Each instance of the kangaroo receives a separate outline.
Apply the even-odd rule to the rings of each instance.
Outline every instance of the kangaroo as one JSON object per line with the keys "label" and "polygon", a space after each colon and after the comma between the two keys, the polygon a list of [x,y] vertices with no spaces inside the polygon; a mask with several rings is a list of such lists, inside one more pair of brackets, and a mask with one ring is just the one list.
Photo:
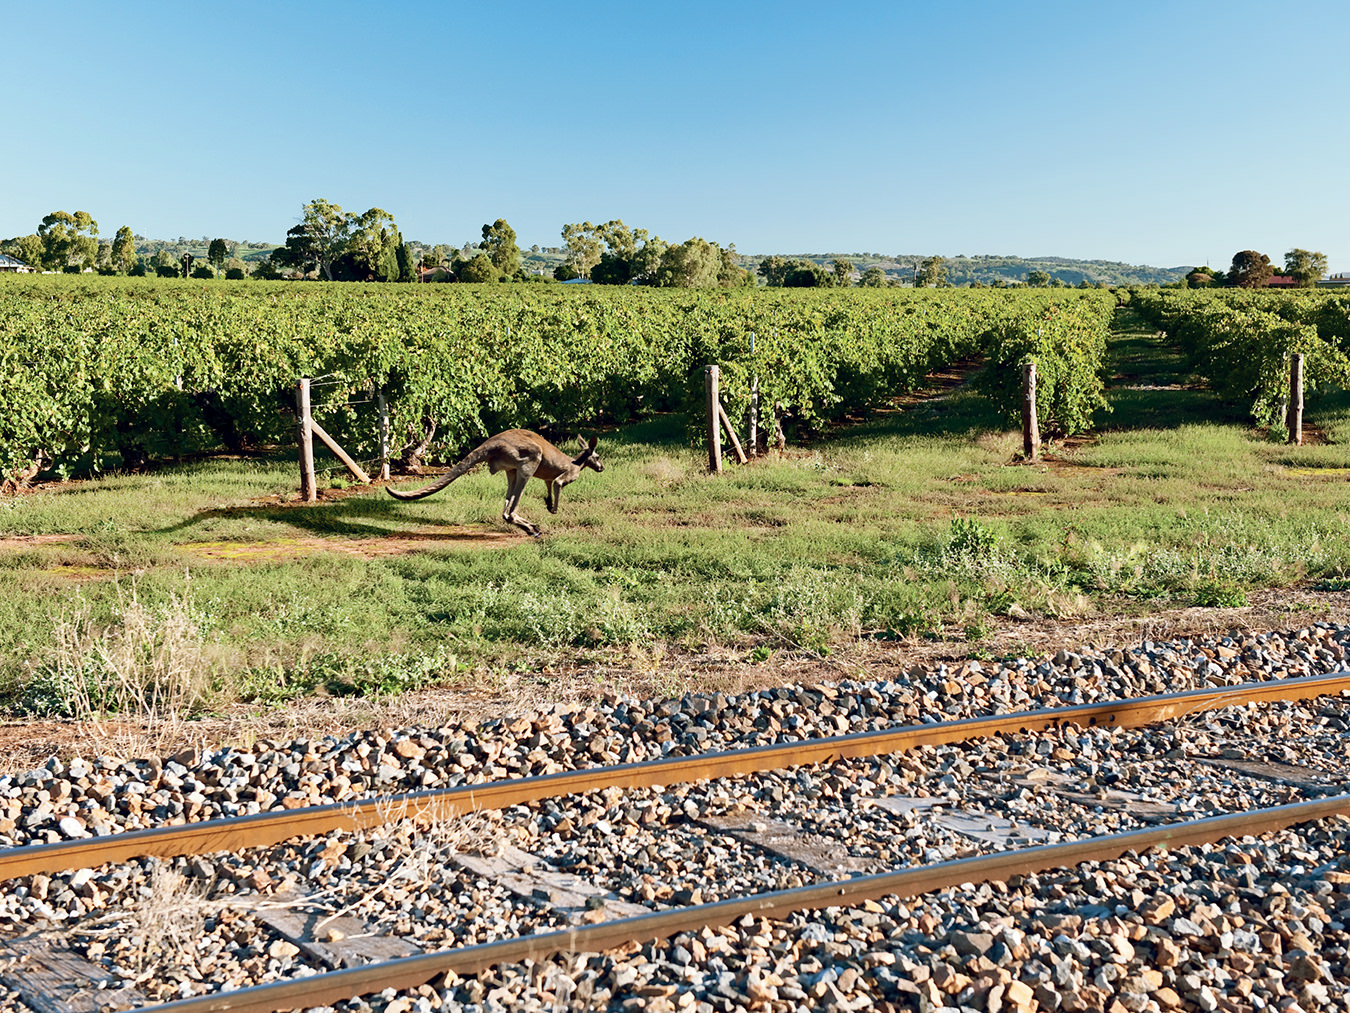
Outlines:
{"label": "kangaroo", "polygon": [[518,516],[517,512],[523,492],[531,477],[539,478],[547,487],[546,504],[550,513],[557,513],[562,488],[579,477],[584,467],[603,473],[604,466],[596,452],[597,437],[592,437],[588,443],[578,439],[579,455],[573,458],[537,433],[521,429],[513,429],[492,436],[456,464],[450,471],[422,489],[402,493],[390,487],[385,488],[391,496],[403,500],[419,499],[437,492],[481,463],[486,462],[491,473],[506,471],[508,481],[503,520],[534,537],[540,537],[541,528]]}

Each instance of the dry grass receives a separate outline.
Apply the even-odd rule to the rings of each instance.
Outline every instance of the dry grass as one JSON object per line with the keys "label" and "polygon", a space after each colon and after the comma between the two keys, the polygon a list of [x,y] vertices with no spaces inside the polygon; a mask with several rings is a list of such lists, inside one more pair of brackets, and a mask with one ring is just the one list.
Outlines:
{"label": "dry grass", "polygon": [[135,893],[132,906],[109,911],[80,925],[72,934],[84,940],[84,948],[95,958],[107,953],[120,969],[139,984],[153,982],[165,965],[181,966],[183,953],[194,952],[201,937],[203,924],[229,910],[243,911],[252,907],[252,898],[212,898],[210,883],[190,878],[170,864],[152,858],[143,887]]}
{"label": "dry grass", "polygon": [[52,688],[64,696],[60,703],[88,738],[87,747],[94,752],[118,755],[149,755],[163,752],[166,745],[189,737],[188,719],[211,697],[213,675],[222,652],[218,644],[205,636],[203,619],[193,604],[187,589],[157,609],[142,604],[134,582],[129,589],[120,588],[113,623],[103,626],[93,621],[86,603],[58,621],[45,668]]}

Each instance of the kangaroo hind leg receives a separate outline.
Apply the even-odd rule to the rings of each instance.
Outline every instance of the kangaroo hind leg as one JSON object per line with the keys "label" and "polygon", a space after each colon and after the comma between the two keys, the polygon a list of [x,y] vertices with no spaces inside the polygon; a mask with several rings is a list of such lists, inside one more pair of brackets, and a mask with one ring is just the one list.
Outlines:
{"label": "kangaroo hind leg", "polygon": [[503,521],[517,527],[533,537],[539,537],[541,532],[537,526],[518,516],[517,512],[524,491],[532,475],[521,469],[512,469],[507,472],[508,480],[508,487],[503,515]]}

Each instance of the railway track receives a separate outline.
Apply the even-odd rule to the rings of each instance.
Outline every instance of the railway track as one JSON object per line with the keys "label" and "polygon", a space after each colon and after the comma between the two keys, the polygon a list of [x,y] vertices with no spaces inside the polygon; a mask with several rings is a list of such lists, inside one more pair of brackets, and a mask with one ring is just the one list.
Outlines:
{"label": "railway track", "polygon": [[[985,826],[946,829],[990,853],[932,862],[932,848],[905,856],[908,867],[867,873],[837,838],[820,853],[821,834],[792,833],[802,813],[785,822],[732,811],[708,814],[697,823],[700,834],[721,833],[809,870],[813,879],[801,885],[697,904],[697,893],[665,898],[675,908],[631,915],[614,889],[572,882],[573,914],[539,921],[517,937],[461,946],[169,1003],[160,1008],[179,1010],[266,1010],[329,1004],[356,994],[423,985],[432,978],[473,974],[489,966],[550,959],[559,954],[598,950],[791,912],[927,893],[964,883],[1025,877],[1038,871],[1106,860],[1154,846],[1193,847],[1236,835],[1252,835],[1350,812],[1332,777],[1316,785],[1295,766],[1273,767],[1236,756],[1209,757],[1231,775],[1310,790],[1330,797],[1188,820],[1183,806],[1151,812],[1163,825],[1078,837],[1030,848],[1017,846],[1028,825],[982,809],[976,819]],[[299,836],[332,842],[404,820],[438,821],[485,810],[523,815],[562,797],[585,800],[679,784],[718,784],[795,767],[824,768],[823,778],[871,785],[896,754],[924,753],[1011,736],[1051,744],[1050,755],[1081,729],[1106,737],[1163,722],[1194,722],[1221,710],[1240,729],[1243,714],[1350,690],[1350,673],[1248,684],[1139,699],[893,729],[475,785],[342,805],[317,807],[8,849],[0,853],[0,876],[36,879],[70,870],[150,858],[177,859],[226,852],[258,853]],[[989,781],[1024,794],[1027,780],[1081,811],[1155,811],[1160,804],[1099,783],[1088,793],[1045,779],[1053,772],[1011,767],[962,774],[967,782]],[[461,877],[514,882],[517,897],[535,898],[547,910],[560,893],[556,868],[548,862],[497,857],[497,864],[459,866]],[[314,930],[329,916],[266,921],[274,933],[323,965],[341,962],[337,939],[319,940]],[[944,787],[942,778],[919,777],[913,783],[929,801]],[[1240,731],[1230,752],[1243,753],[1255,744],[1250,734]],[[788,845],[774,844],[772,824],[787,828]],[[852,875],[825,876],[832,863],[850,869]],[[576,914],[603,918],[600,924],[576,924]],[[818,848],[793,854],[792,838]],[[879,808],[890,795],[860,801]],[[290,910],[306,908],[303,896]]]}
{"label": "railway track", "polygon": [[365,829],[397,819],[445,820],[484,810],[497,809],[608,788],[637,788],[690,782],[851,758],[902,752],[917,748],[1066,726],[1133,728],[1229,706],[1304,699],[1350,691],[1350,671],[1325,675],[1155,695],[1139,699],[1047,709],[783,743],[689,757],[681,757],[566,772],[288,810],[0,850],[0,879],[89,867],[143,857],[166,858],[265,846],[296,837]]}

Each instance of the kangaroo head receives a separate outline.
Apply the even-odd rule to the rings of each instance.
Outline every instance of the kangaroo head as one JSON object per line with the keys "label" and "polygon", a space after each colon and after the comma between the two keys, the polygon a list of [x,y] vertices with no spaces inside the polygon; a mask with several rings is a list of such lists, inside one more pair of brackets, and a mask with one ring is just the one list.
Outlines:
{"label": "kangaroo head", "polygon": [[597,437],[593,436],[588,443],[583,439],[579,437],[578,442],[579,456],[574,459],[574,464],[583,467],[587,467],[598,472],[604,472],[604,465],[596,451]]}

